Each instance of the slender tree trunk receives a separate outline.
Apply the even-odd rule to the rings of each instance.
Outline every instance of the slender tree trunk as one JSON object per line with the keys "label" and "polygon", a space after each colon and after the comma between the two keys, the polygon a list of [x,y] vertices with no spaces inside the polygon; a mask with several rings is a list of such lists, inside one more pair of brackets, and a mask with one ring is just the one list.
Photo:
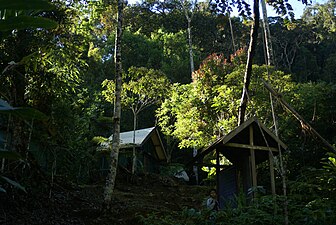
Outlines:
{"label": "slender tree trunk", "polygon": [[252,69],[252,61],[255,53],[255,49],[256,47],[258,34],[259,20],[260,17],[259,12],[259,2],[258,0],[254,0],[253,13],[254,11],[254,21],[251,29],[250,42],[248,52],[248,56],[247,61],[244,78],[244,85],[241,99],[239,108],[238,121],[238,125],[241,125],[244,121],[246,110],[248,98],[248,94],[251,77]]}
{"label": "slender tree trunk", "polygon": [[111,160],[110,164],[109,173],[106,179],[106,184],[104,192],[103,210],[110,209],[115,183],[115,179],[117,174],[118,161],[120,142],[120,129],[121,107],[121,100],[122,78],[122,74],[121,51],[121,42],[122,30],[123,12],[124,0],[118,0],[118,8],[117,21],[118,21],[116,33],[115,44],[115,53],[114,57],[115,63],[116,81],[115,102],[114,107],[113,128],[113,132],[112,147],[110,156]]}
{"label": "slender tree trunk", "polygon": [[229,23],[231,35],[233,48],[234,54],[236,51],[236,46],[234,36],[233,28],[231,18],[230,13],[228,13]]}
{"label": "slender tree trunk", "polygon": [[137,118],[137,114],[135,111],[133,114],[134,119],[133,117],[133,144],[132,161],[132,175],[136,174],[135,173],[136,167],[136,160],[137,162],[136,153],[135,138],[136,130]]}
{"label": "slender tree trunk", "polygon": [[181,5],[184,11],[186,19],[187,19],[187,30],[188,36],[189,54],[189,58],[190,64],[191,74],[193,73],[195,69],[194,66],[194,62],[192,45],[192,41],[191,26],[192,16],[193,18],[195,8],[198,0],[194,0],[194,1],[190,3],[192,7],[191,15],[189,15],[189,9],[187,8],[187,4],[188,4],[186,0],[180,0]]}
{"label": "slender tree trunk", "polygon": [[[261,0],[261,1],[263,16],[264,33],[267,59],[267,62],[266,62],[268,66],[274,65],[274,62],[273,51],[270,32],[267,14],[267,12],[265,0]],[[284,215],[285,219],[284,224],[287,225],[289,224],[288,213],[287,187],[286,171],[285,164],[284,160],[283,159],[281,147],[279,143],[278,144],[279,157],[280,165],[280,170],[281,174],[282,182],[283,195],[285,199],[284,204]],[[274,123],[275,133],[278,138],[278,132],[278,126],[277,119],[275,113],[272,94],[271,95],[271,91],[269,94],[272,112],[272,115]],[[268,72],[268,78],[270,82],[270,75]]]}
{"label": "slender tree trunk", "polygon": [[187,32],[188,30],[188,37],[189,49],[190,65],[191,70],[191,74],[193,73],[195,69],[194,68],[194,62],[193,55],[192,42],[191,25],[191,19],[188,15],[187,17],[188,25]]}
{"label": "slender tree trunk", "polygon": [[267,14],[266,4],[265,0],[261,0],[261,3],[263,15],[264,33],[266,47],[267,51],[266,50],[267,58],[267,65],[274,65],[273,59],[274,61],[273,52],[272,43],[271,38],[269,26]]}

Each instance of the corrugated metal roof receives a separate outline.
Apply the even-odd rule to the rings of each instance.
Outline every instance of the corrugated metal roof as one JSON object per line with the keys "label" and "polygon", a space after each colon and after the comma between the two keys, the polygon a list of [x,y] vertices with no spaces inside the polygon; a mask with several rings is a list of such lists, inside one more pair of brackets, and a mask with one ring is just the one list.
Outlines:
{"label": "corrugated metal roof", "polygon": [[[149,127],[151,128],[140,129],[135,131],[135,146],[138,147],[142,147],[150,138],[155,150],[156,156],[159,160],[167,160],[167,156],[162,142],[158,132],[155,127]],[[132,148],[133,144],[133,131],[127,131],[129,132],[124,132],[120,133],[120,149]],[[97,151],[108,151],[109,149],[109,142],[103,142],[102,144],[101,142],[97,148]],[[108,139],[112,142],[113,135],[111,135]]]}
{"label": "corrugated metal roof", "polygon": [[[137,130],[135,132],[135,145],[137,146],[141,146],[145,141],[151,133],[155,128],[156,127],[152,127],[150,128],[143,129]],[[133,131],[127,131],[129,132],[124,132],[120,133],[120,145],[122,146],[133,145]],[[110,136],[110,139],[112,139],[112,136]]]}
{"label": "corrugated metal roof", "polygon": [[[142,146],[147,139],[153,131],[155,128],[156,127],[151,127],[149,128],[136,130],[135,133],[135,145],[138,146]],[[129,131],[127,132],[121,132],[120,135],[120,146],[121,148],[125,148],[131,146],[133,146],[133,131]],[[103,148],[108,146],[108,143],[105,142],[100,145]],[[112,134],[109,138],[110,142],[112,140],[113,136]]]}

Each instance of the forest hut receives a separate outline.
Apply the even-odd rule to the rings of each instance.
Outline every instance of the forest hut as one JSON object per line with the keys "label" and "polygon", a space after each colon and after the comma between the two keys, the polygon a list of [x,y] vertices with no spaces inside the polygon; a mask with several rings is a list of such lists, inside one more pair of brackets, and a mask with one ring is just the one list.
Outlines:
{"label": "forest hut", "polygon": [[[136,172],[158,173],[159,171],[160,165],[166,163],[168,158],[160,136],[159,132],[156,127],[150,127],[150,128],[135,130],[135,141],[136,153],[137,159]],[[132,163],[133,139],[133,131],[129,131],[127,132],[120,132],[120,137],[119,166],[126,170],[131,171]],[[107,160],[109,156],[108,143],[103,143],[98,149],[103,152],[103,158],[101,161],[101,170],[107,170],[109,160]],[[112,140],[112,136],[110,136],[108,140]]]}
{"label": "forest hut", "polygon": [[[273,155],[277,155],[280,147],[283,150],[288,147],[271,132],[266,126],[259,122],[257,118],[253,117],[246,121],[226,135],[222,137],[208,147],[202,150],[193,160],[193,164],[204,165],[203,160],[205,156],[211,153],[216,154],[216,165],[213,166],[216,168],[216,179],[218,196],[221,208],[222,207],[227,204],[235,205],[235,197],[240,193],[245,193],[246,195],[258,186],[257,181],[257,173],[256,166],[264,161],[269,160],[270,173],[270,177],[272,193],[275,194],[275,186],[273,162]],[[220,157],[221,155],[225,156],[231,163],[231,165],[220,165]]]}

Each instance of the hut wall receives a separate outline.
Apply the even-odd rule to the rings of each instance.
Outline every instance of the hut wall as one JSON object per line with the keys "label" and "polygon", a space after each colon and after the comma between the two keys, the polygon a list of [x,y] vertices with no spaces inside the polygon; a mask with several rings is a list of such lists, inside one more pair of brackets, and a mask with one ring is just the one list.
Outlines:
{"label": "hut wall", "polygon": [[219,185],[219,200],[220,208],[222,208],[227,205],[236,206],[235,196],[236,196],[238,192],[237,181],[237,167],[235,166],[231,166],[231,167],[221,170],[219,177],[220,182]]}

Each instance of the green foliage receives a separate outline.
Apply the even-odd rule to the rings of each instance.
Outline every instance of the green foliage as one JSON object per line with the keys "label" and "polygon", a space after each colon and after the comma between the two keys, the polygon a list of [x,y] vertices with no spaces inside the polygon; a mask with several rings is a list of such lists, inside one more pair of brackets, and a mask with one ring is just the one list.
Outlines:
{"label": "green foliage", "polygon": [[[241,225],[248,224],[255,225],[259,224],[263,225],[276,224],[284,224],[284,219],[283,210],[284,198],[281,196],[262,196],[247,204],[246,203],[246,198],[242,197],[236,199],[242,203],[237,203],[237,207],[233,207],[229,205],[226,206],[218,212],[212,212],[205,209],[201,211],[197,211],[194,209],[184,209],[182,212],[170,215],[161,215],[157,213],[149,214],[147,217],[141,216],[140,219],[143,224],[198,224],[202,225],[215,224],[227,225],[232,224]],[[332,225],[335,220],[334,210],[336,209],[334,204],[331,199],[321,198],[307,202],[294,198],[289,197],[289,220],[290,224],[298,225],[313,224],[315,225],[320,224]]]}
{"label": "green foliage", "polygon": [[[237,111],[240,101],[243,78],[245,67],[243,63],[245,58],[244,54],[241,50],[229,60],[225,59],[223,55],[214,54],[208,57],[202,64],[199,69],[193,73],[193,83],[184,85],[175,84],[169,96],[158,111],[159,124],[163,132],[176,138],[180,141],[179,148],[194,147],[200,148],[206,146],[222,135],[226,134],[236,127],[237,122]],[[293,86],[290,79],[290,76],[265,66],[260,66],[254,65],[251,86],[251,91],[249,94],[250,101],[248,109],[249,113],[256,115],[263,119],[270,116],[269,95],[258,78],[262,78],[267,79],[271,77],[270,81],[274,87],[283,93],[288,93]]]}
{"label": "green foliage", "polygon": [[[20,12],[27,16],[38,18],[42,17],[56,18],[60,25],[54,30],[39,29],[35,30],[29,28],[9,33],[2,33],[1,53],[3,74],[0,78],[2,88],[0,92],[1,96],[7,99],[16,106],[19,113],[30,117],[34,116],[34,120],[43,119],[43,121],[36,121],[33,127],[26,124],[20,128],[22,132],[16,136],[14,140],[20,140],[22,151],[29,149],[30,156],[36,158],[42,169],[46,174],[59,175],[66,175],[69,179],[81,182],[89,180],[94,172],[95,160],[93,156],[94,149],[91,140],[95,132],[95,118],[99,117],[102,110],[98,106],[100,101],[97,94],[98,90],[91,90],[95,86],[88,85],[94,83],[94,78],[98,80],[99,76],[87,73],[87,62],[93,63],[87,57],[90,38],[89,32],[91,28],[85,27],[84,11],[80,12],[75,8],[76,2],[57,1],[51,5],[54,10],[49,13],[35,5],[38,1],[32,1],[31,5],[26,3],[26,7],[32,7],[28,10]],[[36,110],[26,109],[27,105],[36,109],[43,113],[38,114]],[[14,130],[13,125],[9,119],[9,130]],[[1,125],[7,126],[6,120],[0,120]],[[25,172],[31,172],[29,167],[25,167]],[[6,19],[1,22],[8,22]],[[9,132],[8,137],[12,137]]]}
{"label": "green foliage", "polygon": [[331,37],[335,34],[336,30],[336,21],[334,13],[335,7],[336,9],[336,4],[334,0],[330,0],[323,4],[321,4],[317,3],[306,8],[302,17],[307,24],[311,25],[314,31],[318,36],[319,40],[328,39],[335,39]]}
{"label": "green foliage", "polygon": [[331,159],[324,160],[323,164],[325,165],[323,169],[307,168],[304,169],[298,179],[289,183],[290,197],[289,205],[291,214],[290,215],[293,221],[298,221],[293,224],[333,224],[336,218],[335,215],[336,208],[334,192],[335,192],[335,177],[336,173],[335,166],[333,163],[334,154],[332,154]]}
{"label": "green foliage", "polygon": [[52,9],[53,7],[53,5],[49,2],[45,0],[30,0],[28,5],[26,0],[14,0],[12,1],[0,0],[0,8],[1,10],[5,9],[16,10],[28,10],[32,9],[37,10],[41,10]]}
{"label": "green foliage", "polygon": [[56,22],[50,19],[37,16],[39,12],[38,10],[48,10],[53,8],[52,4],[44,0],[34,0],[29,2],[28,5],[26,1],[20,0],[7,1],[1,0],[0,3],[0,12],[1,16],[0,23],[0,31],[10,31],[16,29],[20,30],[24,29],[33,28],[31,29],[40,28],[49,29],[54,28],[58,25]]}
{"label": "green foliage", "polygon": [[[233,12],[233,8],[237,8],[238,12],[240,16],[247,17],[251,16],[251,3],[243,0],[233,1],[215,0],[210,1],[210,2],[213,9],[214,10],[218,13],[231,13]],[[278,15],[289,17],[293,20],[294,16],[293,9],[290,3],[291,2],[286,1],[286,2],[279,0],[269,0],[271,1],[267,1],[267,4],[273,7]],[[306,0],[301,0],[302,4],[306,4],[310,3]]]}
{"label": "green foliage", "polygon": [[[0,175],[0,192],[4,192],[5,193],[7,192],[5,188],[4,188],[6,184],[10,184],[10,185],[27,193],[25,187],[22,186],[22,185],[15,181],[5,176],[1,175]],[[0,150],[0,158],[3,164],[5,162],[4,160],[16,161],[24,159],[22,157],[22,156],[17,153],[12,151],[8,151],[1,149]],[[2,175],[3,171],[1,171],[1,173]],[[4,100],[1,100],[0,102]],[[9,104],[8,106],[10,106]]]}
{"label": "green foliage", "polygon": [[109,140],[106,138],[101,136],[97,136],[93,138],[92,141],[98,144],[101,144],[106,142]]}
{"label": "green foliage", "polygon": [[0,113],[3,114],[9,114],[15,116],[17,116],[23,119],[32,120],[30,119],[41,120],[46,120],[47,118],[47,116],[43,113],[38,110],[32,108],[24,107],[14,107],[10,106],[7,102],[1,99],[0,100]]}
{"label": "green foliage", "polygon": [[122,51],[123,68],[127,71],[131,67],[143,67],[150,68],[158,70],[161,69],[163,60],[163,51],[161,43],[154,39],[149,38],[143,35],[138,32],[134,33],[128,31],[123,32],[123,53]]}
{"label": "green foliage", "polygon": [[[161,29],[152,34],[152,39],[160,43],[163,47],[163,58],[161,70],[165,73],[172,82],[186,83],[190,82],[189,55],[185,29],[183,32],[182,30],[175,33],[165,32]],[[196,48],[193,52],[195,60],[197,58],[198,52]],[[197,60],[195,63],[197,64]]]}
{"label": "green foliage", "polygon": [[[152,69],[148,69],[143,67],[138,68],[134,67],[130,67],[127,74],[124,74],[123,78],[126,82],[123,82],[122,95],[122,103],[125,107],[130,108],[135,115],[151,105],[157,104],[164,98],[167,93],[169,89],[169,82],[165,75],[160,71]],[[105,89],[102,93],[105,98],[108,102],[114,103],[114,94],[115,86],[114,81],[109,80],[105,80],[102,84]]]}
{"label": "green foliage", "polygon": [[[13,107],[0,101],[0,123],[2,131],[18,128],[23,129],[13,140],[21,141],[21,150],[29,149],[38,160],[43,170],[58,175],[66,175],[69,180],[86,181],[95,176],[94,159],[95,147],[92,142],[94,135],[108,136],[111,131],[110,121],[100,121],[101,116],[110,117],[112,109],[103,99],[101,84],[104,79],[112,80],[114,75],[112,58],[114,54],[115,5],[96,1],[55,1],[31,0],[28,5],[24,0],[0,0],[1,19],[0,24],[1,35],[0,54],[1,62],[0,97],[10,102]],[[123,67],[126,71],[124,93],[127,98],[124,103],[131,109],[144,109],[135,103],[144,104],[148,99],[143,96],[159,97],[161,101],[169,93],[158,112],[160,126],[170,140],[176,137],[180,142],[180,147],[199,147],[206,146],[218,137],[227,133],[236,126],[237,114],[242,85],[242,77],[246,58],[243,54],[230,58],[233,49],[228,17],[222,14],[212,13],[205,3],[200,3],[192,21],[192,29],[196,67],[206,56],[210,55],[203,63],[191,81],[185,17],[178,1],[159,1],[153,0],[126,7],[125,14],[126,18],[123,47]],[[292,74],[293,78],[303,84],[295,85],[288,74],[260,65],[254,65],[254,77],[267,78],[269,69],[272,84],[304,118],[310,121],[316,130],[331,143],[336,143],[334,122],[335,102],[335,31],[334,0],[325,4],[308,7],[302,19],[294,22],[279,18],[270,18],[270,23],[277,68]],[[325,149],[311,137],[309,131],[300,128],[298,123],[275,104],[282,138],[290,147],[287,154],[289,178],[295,181],[296,186],[291,184],[292,193],[309,192],[316,199],[303,199],[310,207],[304,205],[309,223],[314,223],[313,217],[316,207],[327,208],[330,196],[323,195],[334,190],[329,184],[334,184],[333,155],[323,166],[331,168],[322,171],[317,158],[325,157]],[[260,117],[267,125],[271,124],[269,96],[256,78],[251,85],[249,113]],[[231,18],[237,47],[245,47],[249,37],[248,23],[238,18]],[[239,5],[241,14],[249,15],[250,6],[244,1],[230,2],[214,1],[222,10]],[[317,167],[318,183],[311,175],[300,176],[299,169],[307,165]],[[269,1],[268,3],[283,11],[291,9],[287,2]],[[130,127],[131,110],[123,112],[123,127]],[[19,156],[1,150],[0,157],[18,160]],[[154,117],[150,116],[155,107],[148,107],[144,118],[154,124]],[[170,91],[167,80],[160,70],[172,81],[177,82]],[[297,209],[299,199],[293,199],[293,214]],[[14,127],[12,119],[23,122]],[[111,92],[109,96],[113,96],[113,83],[109,83]],[[34,118],[34,127],[26,122]],[[264,58],[260,49],[258,59]],[[317,198],[321,193],[324,198]]]}
{"label": "green foliage", "polygon": [[[6,182],[14,187],[19,189],[25,192],[26,192],[26,191],[25,187],[24,187],[17,182],[8,178],[9,177],[1,176],[0,175],[0,180],[6,181]],[[1,192],[6,192],[6,190],[5,189],[0,187],[0,192],[3,191]]]}
{"label": "green foliage", "polygon": [[160,174],[164,176],[174,176],[176,173],[184,171],[184,166],[183,164],[175,163],[171,163],[171,164],[164,166],[160,168]]}
{"label": "green foliage", "polygon": [[294,81],[303,82],[325,80],[323,81],[331,82],[335,79],[328,71],[331,64],[326,62],[335,52],[335,30],[334,32],[335,17],[333,13],[335,9],[335,4],[333,0],[324,4],[317,4],[306,7],[301,20],[298,20],[289,22],[279,17],[275,17],[269,18],[272,36],[272,40],[275,57],[275,62],[278,67],[286,72],[292,73]]}
{"label": "green foliage", "polygon": [[57,23],[49,19],[37,17],[26,16],[22,15],[23,16],[18,16],[14,17],[4,20],[0,20],[0,30],[5,31],[10,31],[16,29],[20,30],[30,28],[32,29],[37,28],[42,28],[49,29],[57,27]]}
{"label": "green foliage", "polygon": [[22,158],[18,153],[11,151],[6,151],[2,149],[0,149],[0,159],[4,159],[15,160],[23,159]]}
{"label": "green foliage", "polygon": [[[334,134],[335,130],[335,126],[333,125],[335,108],[336,108],[334,97],[336,94],[335,84],[322,82],[310,82],[308,83],[297,84],[291,91],[291,98],[290,103],[303,118],[310,123],[315,130],[330,143],[335,143],[336,140]],[[303,166],[307,166],[320,168],[320,164],[316,159],[324,158],[326,150],[310,131],[304,127],[301,127],[299,122],[295,121],[291,123],[290,114],[283,120],[290,121],[283,125],[286,130],[283,134],[285,139],[289,145],[291,150],[289,154],[288,161],[289,170],[293,171],[298,171]]]}

